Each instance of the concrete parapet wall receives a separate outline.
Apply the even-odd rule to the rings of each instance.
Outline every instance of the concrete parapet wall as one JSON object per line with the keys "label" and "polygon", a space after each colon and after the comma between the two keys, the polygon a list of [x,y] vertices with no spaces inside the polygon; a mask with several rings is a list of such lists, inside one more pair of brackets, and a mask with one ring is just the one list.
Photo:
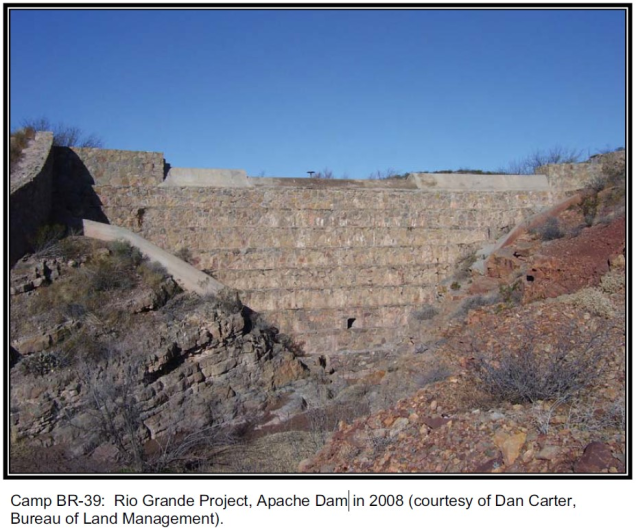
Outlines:
{"label": "concrete parapet wall", "polygon": [[392,189],[417,189],[417,186],[410,180],[401,178],[370,180],[337,179],[297,178],[258,177],[260,178],[250,178],[251,185],[259,187],[270,188],[287,188],[324,189],[328,190],[337,189],[360,189],[364,190],[373,189],[385,190]]}
{"label": "concrete parapet wall", "polygon": [[549,179],[544,175],[509,175],[505,174],[494,175],[445,173],[413,173],[408,176],[419,189],[454,191],[466,191],[470,192],[479,191],[550,191]]}
{"label": "concrete parapet wall", "polygon": [[222,187],[227,188],[244,187],[248,187],[252,185],[247,176],[245,170],[227,169],[211,169],[189,168],[171,168],[168,172],[165,180],[161,185],[165,187],[186,187],[190,186],[201,187]]}
{"label": "concrete parapet wall", "polygon": [[52,173],[53,163],[51,153],[53,134],[49,132],[38,132],[32,142],[23,152],[22,159],[10,177],[9,259],[11,267],[25,254],[34,250],[34,243],[37,236],[38,229],[49,222],[52,208]]}

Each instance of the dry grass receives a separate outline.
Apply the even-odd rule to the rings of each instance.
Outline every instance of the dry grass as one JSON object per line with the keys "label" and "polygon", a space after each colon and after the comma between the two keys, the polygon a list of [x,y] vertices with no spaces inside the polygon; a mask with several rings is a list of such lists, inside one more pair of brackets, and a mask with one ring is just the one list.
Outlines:
{"label": "dry grass", "polygon": [[10,141],[10,173],[14,173],[13,172],[21,158],[24,150],[35,136],[35,129],[30,127],[26,127],[11,134]]}

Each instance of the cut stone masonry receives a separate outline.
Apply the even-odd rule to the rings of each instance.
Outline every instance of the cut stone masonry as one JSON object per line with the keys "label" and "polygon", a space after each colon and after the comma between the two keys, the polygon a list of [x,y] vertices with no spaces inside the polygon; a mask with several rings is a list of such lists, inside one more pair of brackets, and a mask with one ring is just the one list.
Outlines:
{"label": "cut stone masonry", "polygon": [[387,349],[404,338],[410,313],[438,299],[441,282],[450,274],[457,260],[491,244],[525,219],[584,186],[572,170],[565,179],[551,176],[411,174],[407,179],[371,181],[264,178],[249,178],[241,170],[193,170],[165,167],[162,153],[143,153],[83,148],[55,149],[54,183],[56,207],[76,217],[109,223],[131,231],[172,254],[187,248],[195,266],[225,285],[240,291],[243,303],[261,313],[284,332],[291,334],[311,355]]}

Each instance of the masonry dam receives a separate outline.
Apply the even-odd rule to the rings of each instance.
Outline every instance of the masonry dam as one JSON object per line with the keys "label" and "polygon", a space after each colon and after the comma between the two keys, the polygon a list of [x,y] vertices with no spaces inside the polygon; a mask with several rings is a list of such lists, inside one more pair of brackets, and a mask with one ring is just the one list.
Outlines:
{"label": "masonry dam", "polygon": [[[33,206],[22,212],[20,192],[32,201],[36,190],[45,188],[44,198],[37,194],[39,209],[64,212],[75,218],[90,219],[125,228],[173,254],[187,248],[193,264],[225,285],[238,290],[244,303],[304,346],[311,355],[387,349],[403,337],[411,312],[436,301],[442,283],[452,272],[457,261],[493,244],[525,219],[582,188],[593,171],[580,163],[569,168],[547,166],[541,175],[476,175],[412,173],[405,179],[371,180],[332,180],[297,178],[249,178],[244,171],[170,168],[161,153],[79,148],[51,148],[43,150],[42,170],[26,179],[27,192],[16,188],[11,195],[11,224],[38,213]],[[10,229],[16,245],[22,237],[17,226]]]}

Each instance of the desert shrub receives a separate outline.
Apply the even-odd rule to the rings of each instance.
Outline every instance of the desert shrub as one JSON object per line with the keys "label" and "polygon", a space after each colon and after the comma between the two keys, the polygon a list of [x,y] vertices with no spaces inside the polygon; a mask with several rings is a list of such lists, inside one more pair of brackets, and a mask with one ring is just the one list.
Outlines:
{"label": "desert shrub", "polygon": [[618,269],[613,269],[603,276],[600,281],[600,288],[604,293],[609,294],[613,294],[619,292],[625,288],[625,271]]}
{"label": "desert shrub", "polygon": [[457,281],[454,281],[450,286],[451,290],[457,291],[458,290],[462,287],[461,286]]}
{"label": "desert shrub", "polygon": [[121,261],[122,265],[139,266],[144,259],[143,255],[139,249],[125,240],[116,240],[108,244],[108,248],[111,250],[112,254],[116,260]]}
{"label": "desert shrub", "polygon": [[558,219],[555,217],[549,217],[544,224],[530,230],[530,234],[531,233],[538,236],[543,241],[549,241],[561,238],[564,234],[559,225]]}
{"label": "desert shrub", "polygon": [[580,206],[581,212],[584,217],[585,222],[588,226],[592,226],[596,217],[597,212],[599,204],[599,196],[595,193],[586,197],[581,201]]}
{"label": "desert shrub", "polygon": [[91,263],[82,269],[82,272],[90,283],[89,288],[97,292],[105,292],[117,290],[130,289],[134,287],[135,283],[134,272],[129,263],[121,259],[102,259]]}
{"label": "desert shrub", "polygon": [[[86,397],[82,411],[86,419],[81,426],[79,418],[70,418],[70,423],[77,428],[86,432],[98,443],[109,442],[117,449],[119,462],[126,471],[141,473],[182,472],[198,469],[198,465],[211,459],[219,448],[236,442],[231,430],[224,430],[212,423],[202,427],[193,422],[191,426],[184,423],[169,425],[165,433],[148,444],[148,432],[143,420],[144,414],[143,406],[138,397],[138,390],[143,377],[143,370],[140,364],[130,361],[122,366],[115,362],[98,368],[86,363],[79,367],[76,373]],[[107,354],[113,358],[121,357],[122,353],[111,349]]]}
{"label": "desert shrub", "polygon": [[625,401],[624,396],[620,396],[612,402],[604,407],[601,403],[597,403],[594,399],[587,401],[577,398],[570,405],[565,426],[568,428],[575,428],[581,431],[588,431],[597,432],[609,428],[623,430],[625,429]]}
{"label": "desert shrub", "polygon": [[69,260],[73,259],[76,260],[86,253],[86,242],[79,238],[71,231],[67,231],[67,237],[65,237],[58,242],[55,247],[56,254],[64,260]]}
{"label": "desert shrub", "polygon": [[163,265],[155,261],[144,261],[139,265],[138,270],[145,284],[154,289],[158,288],[169,276],[168,272]]}
{"label": "desert shrub", "polygon": [[457,261],[455,265],[455,271],[453,275],[453,280],[464,280],[470,277],[470,269],[477,260],[477,253],[469,250],[467,253],[462,255]]}
{"label": "desert shrub", "polygon": [[495,294],[487,295],[477,295],[469,297],[463,300],[460,306],[453,315],[456,318],[465,318],[468,314],[470,310],[494,304],[500,301],[500,297],[499,292]]}
{"label": "desert shrub", "polygon": [[28,145],[29,141],[35,137],[35,130],[30,127],[25,127],[11,134],[10,141],[10,173],[14,170],[16,163],[21,159],[23,151]]}
{"label": "desert shrub", "polygon": [[243,308],[243,305],[241,301],[237,290],[226,287],[213,294],[208,294],[201,296],[202,302],[212,307],[228,314],[240,313]]}
{"label": "desert shrub", "polygon": [[39,227],[34,237],[31,242],[35,253],[39,255],[42,255],[52,250],[64,236],[66,232],[66,228],[62,225],[58,224],[52,225],[44,225]]}
{"label": "desert shrub", "polygon": [[587,188],[592,189],[596,194],[606,188],[607,182],[605,177],[598,175],[593,177],[589,180],[587,184]]}
{"label": "desert shrub", "polygon": [[427,304],[411,313],[414,319],[421,321],[431,320],[439,313],[438,309],[431,305]]}
{"label": "desert shrub", "polygon": [[25,357],[21,364],[22,370],[25,375],[32,375],[37,377],[41,377],[56,369],[61,364],[60,359],[58,354],[53,352],[40,352]]}
{"label": "desert shrub", "polygon": [[495,399],[512,403],[531,403],[539,400],[568,399],[596,379],[600,372],[598,354],[588,351],[582,352],[573,347],[567,340],[562,340],[556,346],[555,351],[548,354],[539,352],[533,339],[528,339],[517,352],[511,352],[496,362],[480,359],[475,369],[479,386]]}
{"label": "desert shrub", "polygon": [[73,367],[80,363],[87,362],[93,364],[99,363],[104,360],[106,356],[107,348],[97,340],[93,332],[84,328],[78,331],[66,339],[60,346],[60,350],[58,356],[60,366],[67,367]]}
{"label": "desert shrub", "polygon": [[298,342],[288,335],[280,333],[276,337],[276,341],[280,344],[287,350],[291,352],[298,357],[302,357],[306,355],[304,350],[303,343]]}
{"label": "desert shrub", "polygon": [[499,289],[502,301],[506,304],[511,305],[515,305],[519,304],[522,300],[523,296],[522,283],[518,280],[510,285],[501,285]]}
{"label": "desert shrub", "polygon": [[600,317],[609,318],[614,315],[614,310],[612,302],[604,292],[598,288],[584,288],[575,293],[559,297],[560,301],[572,304],[579,309]]}

